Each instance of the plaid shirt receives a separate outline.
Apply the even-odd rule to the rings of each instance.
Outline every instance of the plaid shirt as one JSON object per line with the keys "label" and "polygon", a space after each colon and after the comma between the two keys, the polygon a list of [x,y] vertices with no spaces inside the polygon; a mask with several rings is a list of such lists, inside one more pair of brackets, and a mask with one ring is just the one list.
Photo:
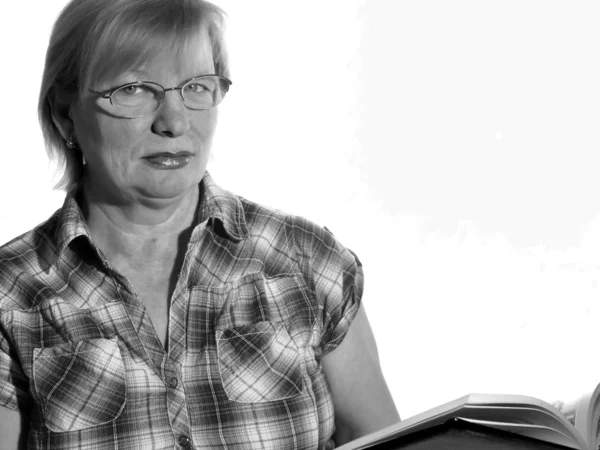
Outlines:
{"label": "plaid shirt", "polygon": [[67,197],[64,204],[48,221],[0,248],[0,404],[30,416],[29,448],[38,449],[252,449],[333,449],[334,415],[332,399],[319,360],[337,346],[344,337],[361,301],[363,277],[359,260],[327,231],[303,219],[265,208],[218,188],[207,173],[201,184],[201,208],[170,305],[168,349],[165,353],[140,298],[126,279],[114,270],[94,245],[75,198]]}

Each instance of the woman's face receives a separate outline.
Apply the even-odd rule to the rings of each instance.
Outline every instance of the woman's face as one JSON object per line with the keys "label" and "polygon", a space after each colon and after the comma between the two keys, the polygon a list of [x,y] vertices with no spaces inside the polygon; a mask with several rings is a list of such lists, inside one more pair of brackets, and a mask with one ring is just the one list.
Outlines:
{"label": "woman's face", "polygon": [[[84,190],[102,201],[118,204],[136,202],[154,205],[181,199],[194,190],[204,174],[217,121],[217,108],[205,110],[190,110],[183,104],[179,90],[166,91],[162,105],[154,112],[140,118],[122,118],[111,115],[111,102],[86,90],[70,109],[70,116],[73,121],[75,137],[87,162],[83,180]],[[174,87],[191,78],[201,75],[214,73],[212,53],[208,38],[204,37],[177,54],[165,49],[141,67],[102,81],[90,88],[102,92],[133,81],[155,81],[166,88]]]}

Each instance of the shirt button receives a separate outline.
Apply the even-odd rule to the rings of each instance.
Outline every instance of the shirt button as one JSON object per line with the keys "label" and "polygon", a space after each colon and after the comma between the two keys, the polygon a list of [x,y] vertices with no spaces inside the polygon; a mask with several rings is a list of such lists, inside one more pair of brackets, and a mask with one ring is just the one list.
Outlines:
{"label": "shirt button", "polygon": [[189,442],[189,437],[185,435],[180,435],[178,438],[178,443],[181,447],[185,448],[189,446],[190,440]]}
{"label": "shirt button", "polygon": [[176,377],[172,377],[169,382],[169,386],[170,388],[175,389],[178,385],[178,379]]}

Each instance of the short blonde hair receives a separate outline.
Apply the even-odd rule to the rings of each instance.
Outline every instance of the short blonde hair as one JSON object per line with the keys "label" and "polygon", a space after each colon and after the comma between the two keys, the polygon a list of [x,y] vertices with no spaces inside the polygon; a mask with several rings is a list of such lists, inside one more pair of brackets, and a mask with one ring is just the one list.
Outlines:
{"label": "short blonde hair", "polygon": [[38,105],[38,114],[49,157],[57,162],[62,175],[55,188],[73,192],[78,189],[83,171],[83,162],[81,152],[77,147],[69,148],[52,119],[53,109],[69,103],[67,99],[101,79],[136,67],[170,44],[175,50],[183,48],[188,41],[197,37],[200,31],[206,30],[211,43],[216,74],[229,77],[229,66],[223,35],[225,13],[218,7],[204,0],[70,0],[57,18],[52,31],[46,57]]}

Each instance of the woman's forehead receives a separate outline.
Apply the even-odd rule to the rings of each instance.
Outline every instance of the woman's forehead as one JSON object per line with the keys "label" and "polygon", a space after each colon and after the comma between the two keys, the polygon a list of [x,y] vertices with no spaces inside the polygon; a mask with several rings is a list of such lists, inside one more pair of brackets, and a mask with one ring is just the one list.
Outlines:
{"label": "woman's forehead", "polygon": [[210,74],[214,73],[214,64],[212,52],[210,45],[206,45],[203,42],[191,43],[184,48],[176,50],[166,48],[130,69],[140,76],[145,75],[149,80],[157,77],[174,76],[182,78],[189,78],[204,74]]}
{"label": "woman's forehead", "polygon": [[211,40],[206,31],[202,31],[186,38],[156,39],[146,43],[142,48],[132,51],[131,47],[121,54],[115,54],[101,77],[96,81],[113,81],[117,78],[132,77],[138,80],[145,80],[171,83],[175,80],[181,81],[185,79],[204,74],[211,74],[215,72]]}

